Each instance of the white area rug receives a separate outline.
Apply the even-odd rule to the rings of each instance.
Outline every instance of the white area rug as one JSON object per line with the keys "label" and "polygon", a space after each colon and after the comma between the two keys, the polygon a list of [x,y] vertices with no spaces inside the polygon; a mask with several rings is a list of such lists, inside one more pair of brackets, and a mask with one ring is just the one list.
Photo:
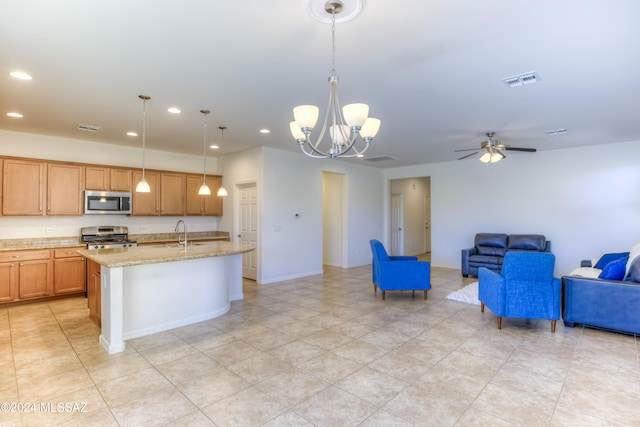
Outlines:
{"label": "white area rug", "polygon": [[461,302],[471,304],[480,305],[480,301],[478,299],[478,282],[474,282],[452,293],[447,296],[447,299]]}

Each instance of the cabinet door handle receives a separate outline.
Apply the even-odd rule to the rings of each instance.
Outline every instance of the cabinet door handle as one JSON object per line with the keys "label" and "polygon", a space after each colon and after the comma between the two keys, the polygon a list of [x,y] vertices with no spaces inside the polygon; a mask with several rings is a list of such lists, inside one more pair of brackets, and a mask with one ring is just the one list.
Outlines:
{"label": "cabinet door handle", "polygon": [[14,255],[11,257],[16,259],[21,257],[18,255]]}

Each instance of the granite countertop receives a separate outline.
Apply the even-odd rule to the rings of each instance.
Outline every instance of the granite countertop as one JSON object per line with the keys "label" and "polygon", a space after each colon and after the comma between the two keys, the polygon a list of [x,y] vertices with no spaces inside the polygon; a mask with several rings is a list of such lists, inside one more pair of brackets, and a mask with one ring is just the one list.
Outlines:
{"label": "granite countertop", "polygon": [[254,250],[256,246],[240,243],[234,243],[223,241],[192,243],[185,249],[183,245],[173,244],[153,246],[142,246],[126,248],[108,249],[82,249],[77,252],[88,259],[89,259],[107,267],[121,267],[195,259],[242,254]]}
{"label": "granite countertop", "polygon": [[[14,239],[4,239],[0,241],[0,251],[23,250],[46,249],[52,249],[72,247],[85,248],[86,244],[82,242],[80,236],[72,236],[68,237],[45,237]],[[146,243],[156,243],[177,242],[179,233],[170,233],[130,234],[129,238],[143,244]],[[229,233],[220,231],[206,231],[202,232],[187,232],[187,241],[212,240],[222,240],[229,239]]]}

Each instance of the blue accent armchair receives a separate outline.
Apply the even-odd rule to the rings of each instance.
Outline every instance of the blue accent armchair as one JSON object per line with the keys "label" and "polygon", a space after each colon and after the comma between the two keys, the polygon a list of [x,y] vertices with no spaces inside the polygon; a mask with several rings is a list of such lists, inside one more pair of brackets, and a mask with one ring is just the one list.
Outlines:
{"label": "blue accent armchair", "polygon": [[556,322],[560,318],[561,304],[561,285],[559,279],[553,277],[555,257],[552,253],[544,252],[509,252],[505,254],[501,273],[497,273],[485,267],[479,268],[479,297],[482,313],[486,304],[497,317],[498,329],[502,328],[502,317],[551,320],[551,333],[555,332]]}
{"label": "blue accent armchair", "polygon": [[424,290],[424,299],[427,299],[427,291],[431,289],[430,278],[430,263],[425,261],[418,261],[416,256],[389,256],[381,243],[377,240],[370,240],[370,244],[373,256],[372,265],[372,277],[374,288],[376,294],[379,287],[384,301],[386,291],[395,290],[412,290],[415,297],[415,290]]}

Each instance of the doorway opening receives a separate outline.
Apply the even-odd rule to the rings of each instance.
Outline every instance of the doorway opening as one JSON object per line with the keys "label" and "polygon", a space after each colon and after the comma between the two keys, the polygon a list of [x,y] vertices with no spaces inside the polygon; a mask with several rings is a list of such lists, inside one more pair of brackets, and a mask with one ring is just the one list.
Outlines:
{"label": "doorway opening", "polygon": [[322,196],[323,216],[322,220],[323,228],[322,234],[323,242],[323,265],[333,266],[345,268],[347,264],[346,257],[346,217],[345,209],[346,181],[346,175],[341,173],[323,172],[322,179]]}
{"label": "doorway opening", "polygon": [[417,256],[422,260],[431,260],[431,208],[430,177],[416,177],[412,178],[390,180],[390,211],[389,238],[391,255],[408,255]]}
{"label": "doorway opening", "polygon": [[238,203],[239,223],[238,242],[254,245],[256,250],[242,254],[242,272],[243,278],[257,280],[258,272],[258,251],[259,246],[257,243],[259,222],[258,221],[258,196],[257,187],[255,182],[237,185]]}

